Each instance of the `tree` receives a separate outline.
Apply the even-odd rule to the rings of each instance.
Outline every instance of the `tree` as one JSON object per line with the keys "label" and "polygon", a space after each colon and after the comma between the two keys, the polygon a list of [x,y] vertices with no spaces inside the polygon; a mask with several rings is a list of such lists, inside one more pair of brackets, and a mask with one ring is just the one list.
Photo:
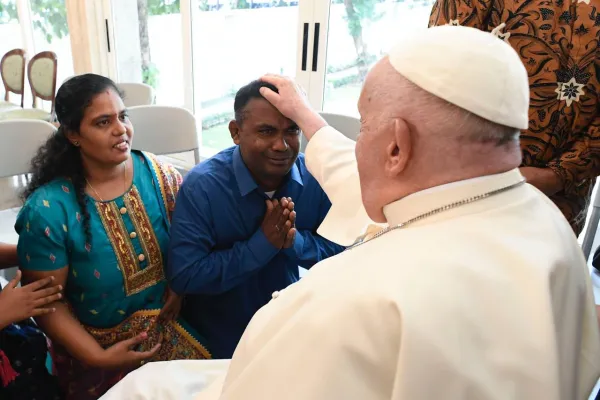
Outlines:
{"label": "tree", "polygon": [[[42,32],[47,42],[51,43],[54,38],[60,39],[64,37],[68,34],[68,29],[66,15],[66,8],[64,0],[31,0],[32,21],[34,28]],[[0,23],[6,23],[12,20],[18,20],[18,15],[15,1],[6,3],[0,3]]]}
{"label": "tree", "polygon": [[68,29],[66,7],[65,0],[31,0],[31,9],[33,16],[33,26],[43,33],[48,44],[52,43],[53,38],[61,39],[67,35],[68,35]]}
{"label": "tree", "polygon": [[149,15],[155,16],[153,15],[175,14],[180,12],[180,0],[147,0],[148,6]]}
{"label": "tree", "polygon": [[247,0],[231,0],[231,5],[232,9],[246,9],[250,8],[250,5]]}
{"label": "tree", "polygon": [[137,0],[139,32],[142,66],[142,76],[143,82],[155,88],[158,84],[159,71],[151,60],[150,44],[148,28],[148,20],[149,16],[180,13],[180,0]]}
{"label": "tree", "polygon": [[[369,65],[369,56],[366,45],[363,39],[363,23],[367,21],[376,21],[380,19],[382,15],[377,13],[375,8],[376,0],[342,0],[346,11],[346,19],[348,26],[349,33],[353,39],[355,49],[357,56],[356,62],[359,72],[359,77],[362,82],[368,73]],[[340,0],[335,1],[340,4]]]}
{"label": "tree", "polygon": [[5,3],[0,2],[0,24],[5,24],[10,22],[14,20],[18,20],[16,4],[11,2]]}
{"label": "tree", "polygon": [[151,58],[148,27],[148,17],[149,7],[148,0],[137,0],[138,19],[139,27],[139,38],[141,53],[141,60],[142,76],[143,82],[151,86],[156,87],[157,81],[157,73],[153,73],[153,66],[151,62]]}

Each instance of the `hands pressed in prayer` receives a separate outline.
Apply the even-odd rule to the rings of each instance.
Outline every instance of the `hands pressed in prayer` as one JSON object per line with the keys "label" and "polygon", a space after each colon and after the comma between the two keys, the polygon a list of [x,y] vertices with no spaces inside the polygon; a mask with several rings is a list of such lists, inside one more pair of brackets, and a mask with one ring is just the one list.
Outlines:
{"label": "hands pressed in prayer", "polygon": [[284,243],[283,248],[288,248],[292,247],[294,242],[296,231],[295,225],[296,213],[293,209],[294,209],[294,204],[291,200],[291,198],[287,198],[289,199],[288,209],[290,210],[289,219],[290,224],[291,222],[291,227],[288,232]]}
{"label": "hands pressed in prayer", "polygon": [[289,219],[290,211],[290,202],[293,210],[293,203],[286,198],[282,198],[280,202],[278,199],[270,200],[266,200],[267,209],[261,226],[263,232],[271,244],[276,248],[281,249],[286,241],[287,236],[292,227],[292,223]]}
{"label": "hands pressed in prayer", "polygon": [[19,269],[15,277],[0,293],[0,330],[12,323],[24,320],[28,318],[40,316],[46,314],[53,313],[56,309],[46,306],[59,300],[62,296],[60,292],[63,286],[58,285],[49,287],[54,281],[54,277],[50,277],[36,281],[21,287],[17,287],[21,278],[21,272]]}
{"label": "hands pressed in prayer", "polygon": [[562,190],[564,185],[559,175],[554,172],[551,168],[521,167],[520,170],[521,174],[525,177],[528,183],[534,186],[548,196],[550,196]]}
{"label": "hands pressed in prayer", "polygon": [[118,368],[138,368],[142,362],[151,358],[157,353],[161,346],[160,344],[155,345],[151,350],[143,352],[136,351],[136,347],[145,341],[148,337],[147,333],[144,332],[130,339],[121,341],[106,349],[96,364],[97,367],[109,369]]}
{"label": "hands pressed in prayer", "polygon": [[164,304],[159,314],[158,319],[166,322],[171,321],[177,318],[180,312],[182,306],[183,300],[183,296],[176,294],[170,287],[166,287],[163,298]]}

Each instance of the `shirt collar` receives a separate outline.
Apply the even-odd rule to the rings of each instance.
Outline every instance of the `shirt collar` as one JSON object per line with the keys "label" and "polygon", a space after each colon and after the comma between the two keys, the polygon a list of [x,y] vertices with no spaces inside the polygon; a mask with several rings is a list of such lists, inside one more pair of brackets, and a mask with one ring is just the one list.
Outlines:
{"label": "shirt collar", "polygon": [[[241,196],[245,196],[258,188],[258,185],[254,179],[242,158],[239,146],[236,146],[233,155],[233,170]],[[292,181],[296,182],[301,186],[303,186],[303,180],[296,161],[288,174],[287,182]],[[286,184],[285,182],[282,186]]]}
{"label": "shirt collar", "polygon": [[450,204],[516,184],[524,179],[519,170],[515,169],[508,172],[480,177],[442,185],[415,193],[388,205],[384,207],[383,211],[389,225],[394,225],[399,224],[443,206]]}

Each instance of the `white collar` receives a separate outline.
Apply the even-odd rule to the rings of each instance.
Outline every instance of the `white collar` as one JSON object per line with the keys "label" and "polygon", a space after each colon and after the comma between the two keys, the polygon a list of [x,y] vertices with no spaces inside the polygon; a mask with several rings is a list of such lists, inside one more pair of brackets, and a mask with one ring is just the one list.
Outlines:
{"label": "white collar", "polygon": [[399,224],[443,206],[489,192],[518,183],[524,179],[518,168],[504,173],[479,177],[450,183],[427,189],[410,195],[385,206],[383,211],[389,225],[395,225]]}

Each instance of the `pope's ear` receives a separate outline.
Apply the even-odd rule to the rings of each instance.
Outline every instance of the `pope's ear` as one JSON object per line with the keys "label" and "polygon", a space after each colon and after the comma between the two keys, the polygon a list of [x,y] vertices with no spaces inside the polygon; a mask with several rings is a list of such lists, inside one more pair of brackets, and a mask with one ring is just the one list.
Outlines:
{"label": "pope's ear", "polygon": [[411,133],[409,126],[403,119],[397,118],[392,121],[392,131],[391,140],[386,149],[386,170],[390,176],[396,176],[402,173],[406,168],[411,155],[412,146]]}

